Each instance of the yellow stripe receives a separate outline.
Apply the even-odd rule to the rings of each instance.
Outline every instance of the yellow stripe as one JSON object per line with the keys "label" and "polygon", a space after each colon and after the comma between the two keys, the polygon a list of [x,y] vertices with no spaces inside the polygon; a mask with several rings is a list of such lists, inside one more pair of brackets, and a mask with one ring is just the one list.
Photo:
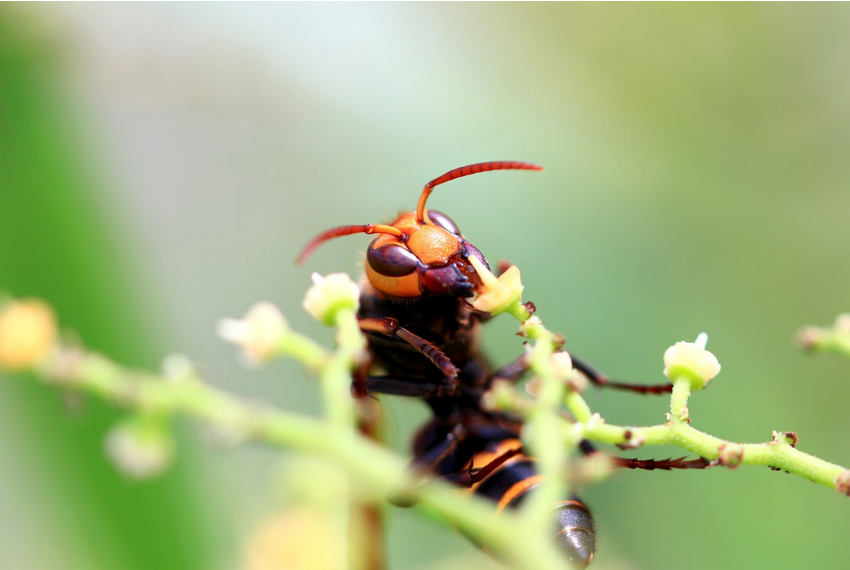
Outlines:
{"label": "yellow stripe", "polygon": [[570,505],[578,507],[588,512],[588,507],[579,501],[573,500],[565,500],[555,504],[556,510],[558,507]]}
{"label": "yellow stripe", "polygon": [[[508,452],[522,447],[522,443],[517,439],[508,439],[500,441],[494,451],[484,451],[476,453],[470,461],[468,461],[464,467],[465,470],[471,468],[480,469],[485,467],[498,458]],[[504,462],[502,465],[487,477],[488,478],[498,472],[503,468],[519,460],[529,459],[524,454],[519,454]],[[481,481],[469,488],[474,492],[475,488],[484,481]]]}
{"label": "yellow stripe", "polygon": [[503,494],[497,505],[497,512],[500,512],[506,508],[513,500],[534,486],[540,483],[544,478],[540,475],[535,475],[516,483]]}

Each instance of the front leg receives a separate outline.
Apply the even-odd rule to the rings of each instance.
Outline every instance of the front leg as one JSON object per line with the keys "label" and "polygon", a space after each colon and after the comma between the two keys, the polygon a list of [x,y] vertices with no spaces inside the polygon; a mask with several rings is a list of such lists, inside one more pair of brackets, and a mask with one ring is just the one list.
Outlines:
{"label": "front leg", "polygon": [[451,379],[457,378],[459,371],[447,355],[440,350],[436,345],[400,326],[396,318],[360,318],[359,323],[360,329],[365,332],[377,333],[390,337],[398,338],[406,342],[422,354],[431,362],[447,377]]}

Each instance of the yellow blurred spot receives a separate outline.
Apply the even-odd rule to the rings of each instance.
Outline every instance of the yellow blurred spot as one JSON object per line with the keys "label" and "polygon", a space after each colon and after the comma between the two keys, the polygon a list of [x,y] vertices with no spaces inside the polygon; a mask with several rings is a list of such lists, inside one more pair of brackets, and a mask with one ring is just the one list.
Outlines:
{"label": "yellow blurred spot", "polygon": [[330,570],[339,567],[339,552],[345,545],[336,543],[334,539],[336,527],[333,520],[323,512],[304,507],[299,507],[268,519],[248,537],[245,546],[244,562],[241,570]]}
{"label": "yellow blurred spot", "polygon": [[0,368],[11,371],[31,368],[48,354],[56,341],[57,333],[57,324],[53,309],[43,301],[34,299],[11,302],[0,310]]}

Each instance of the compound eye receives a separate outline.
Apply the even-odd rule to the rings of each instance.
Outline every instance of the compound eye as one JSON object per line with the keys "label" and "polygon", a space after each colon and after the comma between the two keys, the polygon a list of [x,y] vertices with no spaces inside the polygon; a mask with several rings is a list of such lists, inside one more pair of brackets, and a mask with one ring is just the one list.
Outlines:
{"label": "compound eye", "polygon": [[389,277],[397,277],[407,275],[416,270],[420,263],[417,257],[409,250],[399,245],[394,244],[390,244],[377,248],[370,246],[367,251],[367,261],[372,269],[381,275]]}
{"label": "compound eye", "polygon": [[428,217],[433,224],[442,228],[455,235],[460,235],[460,230],[456,225],[449,217],[442,213],[434,210],[428,210]]}

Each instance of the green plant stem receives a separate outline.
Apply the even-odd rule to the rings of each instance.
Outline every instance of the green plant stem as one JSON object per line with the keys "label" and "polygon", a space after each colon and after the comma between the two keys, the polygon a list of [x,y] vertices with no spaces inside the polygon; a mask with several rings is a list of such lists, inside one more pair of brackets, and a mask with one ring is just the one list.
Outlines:
{"label": "green plant stem", "polygon": [[288,330],[285,334],[277,349],[278,356],[285,356],[293,358],[299,361],[306,367],[311,370],[318,370],[323,366],[330,356],[330,352],[324,347],[307,336]]}
{"label": "green plant stem", "polygon": [[354,311],[340,310],[336,314],[337,336],[338,348],[332,354],[319,368],[320,383],[323,392],[328,421],[341,429],[354,431],[356,423],[356,402],[351,396],[351,385],[352,371],[362,358],[366,347],[366,342],[359,328]]}
{"label": "green plant stem", "polygon": [[[527,308],[519,305],[508,311],[522,321],[521,332],[534,343],[529,357],[531,370],[540,380],[540,391],[533,403],[517,397],[517,412],[527,417],[523,438],[536,457],[544,482],[521,513],[506,512],[497,517],[490,503],[438,480],[423,485],[406,468],[406,460],[356,431],[356,404],[350,396],[351,372],[363,356],[366,345],[353,310],[340,311],[336,319],[338,348],[332,352],[300,334],[287,330],[277,352],[293,358],[318,372],[327,410],[327,420],[286,413],[265,405],[249,404],[202,382],[193,372],[176,378],[126,370],[104,357],[75,348],[59,348],[34,371],[41,380],[64,389],[95,395],[141,414],[164,419],[180,414],[199,419],[235,436],[330,459],[371,492],[382,497],[402,491],[414,500],[419,508],[449,521],[520,569],[559,568],[565,564],[540,526],[548,523],[552,504],[563,496],[568,449],[575,448],[582,439],[629,446],[672,444],[724,465],[723,451],[728,445],[740,452],[740,464],[766,465],[793,473],[847,494],[850,471],[795,449],[782,431],[768,443],[740,444],[723,440],[690,427],[687,406],[691,388],[688,379],[675,379],[668,420],[665,424],[640,427],[610,425],[592,411],[580,394],[569,389],[552,361],[558,339],[536,318],[530,320]],[[562,402],[572,412],[575,422],[557,414]]]}
{"label": "green plant stem", "polygon": [[691,393],[691,385],[689,380],[685,379],[676,379],[673,384],[673,390],[671,394],[671,404],[670,408],[671,412],[670,422],[682,422],[688,420],[687,403]]}
{"label": "green plant stem", "polygon": [[808,327],[800,334],[800,340],[806,349],[822,352],[834,352],[842,355],[846,357],[850,357],[850,331],[835,327],[828,328]]}
{"label": "green plant stem", "polygon": [[[319,376],[325,402],[327,419],[330,424],[352,435],[358,433],[357,403],[351,395],[352,371],[365,357],[366,341],[359,327],[355,310],[337,310],[335,318],[337,347],[330,359],[321,366]],[[371,515],[378,524],[351,529],[340,537],[341,550],[348,548],[349,552],[341,554],[343,561],[347,561],[350,567],[366,570],[379,570],[383,567],[382,558],[381,514],[380,509],[372,504],[355,499],[351,491],[356,482],[349,481],[347,497],[339,497],[338,506],[341,515],[348,523],[344,528],[352,521],[367,523]],[[372,533],[363,535],[361,540],[348,540],[355,532]]]}
{"label": "green plant stem", "polygon": [[496,518],[492,504],[438,480],[422,486],[407,473],[406,460],[340,424],[291,413],[285,413],[269,406],[246,403],[193,377],[170,379],[147,373],[128,371],[100,356],[72,350],[58,352],[36,372],[46,382],[61,388],[95,395],[123,407],[166,415],[180,414],[190,416],[244,439],[256,440],[278,447],[328,458],[346,470],[371,492],[384,496],[405,488],[418,502],[417,506],[459,526],[477,541],[499,551],[518,568],[560,568],[563,562],[545,535],[535,535],[514,513],[505,513]]}
{"label": "green plant stem", "polygon": [[569,448],[563,445],[560,436],[561,419],[557,416],[567,388],[563,379],[559,377],[550,360],[555,351],[555,335],[548,331],[537,318],[532,322],[526,319],[521,328],[523,335],[535,341],[529,359],[529,368],[539,382],[538,393],[528,413],[523,431],[523,438],[536,459],[536,469],[543,482],[529,499],[527,511],[533,525],[541,536],[545,536],[552,525],[552,506],[565,497],[565,479]]}
{"label": "green plant stem", "polygon": [[[657,445],[672,444],[711,460],[718,460],[724,446],[739,445],[742,452],[740,464],[764,465],[798,475],[822,485],[844,492],[840,477],[848,477],[847,468],[823,460],[800,451],[782,439],[764,443],[738,444],[715,437],[691,427],[687,403],[691,393],[691,381],[685,378],[674,380],[668,422],[662,425],[642,427],[626,427],[607,425],[599,415],[593,414],[582,395],[568,390],[564,396],[564,403],[576,419],[575,429],[561,429],[561,447],[574,448],[582,438],[617,445]],[[529,412],[524,409],[515,410],[527,415],[529,427],[537,431],[529,442],[537,455],[541,473],[551,476],[555,468],[547,462],[560,458],[566,459],[565,454],[559,455],[549,448],[551,435],[559,432],[550,423],[550,413],[554,413],[549,401],[555,390],[542,360],[542,348],[555,337],[538,321],[526,335],[537,341],[532,354],[532,369],[542,380],[537,402]],[[828,329],[821,331],[816,348],[850,352],[850,335]],[[540,502],[551,499],[550,495],[559,492],[558,486],[545,486],[536,496],[545,496]],[[509,313],[519,320],[527,316],[524,306],[518,303]],[[564,419],[558,417],[557,422],[565,423]]]}
{"label": "green plant stem", "polygon": [[671,444],[711,460],[718,459],[722,447],[729,445],[740,445],[743,452],[741,463],[746,464],[771,466],[800,476],[830,488],[836,489],[838,478],[847,468],[823,460],[800,451],[783,441],[774,441],[763,443],[738,444],[707,434],[692,427],[688,423],[673,420],[661,425],[640,427],[636,426],[621,427],[605,424],[600,418],[595,422],[586,423],[582,433],[584,438],[614,445],[619,445],[630,442],[636,442],[642,445],[664,445]]}
{"label": "green plant stem", "polygon": [[591,421],[593,413],[586,402],[579,393],[571,390],[566,393],[565,396],[564,401],[567,408],[573,415],[576,421],[583,424]]}

